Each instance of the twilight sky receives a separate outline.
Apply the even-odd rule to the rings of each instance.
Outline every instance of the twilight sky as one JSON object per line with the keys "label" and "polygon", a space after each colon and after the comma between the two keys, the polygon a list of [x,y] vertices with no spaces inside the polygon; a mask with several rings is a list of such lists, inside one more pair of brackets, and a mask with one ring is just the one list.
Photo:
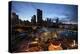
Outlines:
{"label": "twilight sky", "polygon": [[56,19],[58,17],[60,21],[66,23],[64,22],[69,23],[77,23],[78,19],[78,6],[77,5],[73,5],[59,4],[55,4],[43,3],[39,3],[25,2],[13,1],[12,4],[11,9],[12,7],[11,11],[13,12],[17,12],[15,13],[20,16],[18,17],[23,20],[27,20],[31,21],[31,17],[35,14],[36,16],[36,9],[41,9],[43,12],[43,20],[47,19],[45,18],[49,18]]}

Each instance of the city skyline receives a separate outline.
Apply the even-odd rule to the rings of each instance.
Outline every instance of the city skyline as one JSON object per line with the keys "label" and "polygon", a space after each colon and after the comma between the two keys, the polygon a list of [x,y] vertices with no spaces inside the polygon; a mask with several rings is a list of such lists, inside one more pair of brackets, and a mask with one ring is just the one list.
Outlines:
{"label": "city skyline", "polygon": [[[37,9],[41,9],[43,12],[43,17],[42,17],[44,21],[46,18],[56,19],[54,18],[60,18],[58,19],[62,22],[71,23],[77,23],[78,19],[78,15],[77,17],[78,13],[78,12],[77,8],[78,9],[77,5],[73,5],[59,4],[54,4],[42,3],[38,3],[24,2],[19,2],[13,1],[12,4],[11,8],[12,8],[11,10],[12,12],[16,12],[18,14],[20,19],[23,20],[27,20],[31,21],[31,18],[32,16],[37,14],[36,11],[37,13]],[[63,21],[63,19],[64,19],[64,20]]]}
{"label": "city skyline", "polygon": [[58,4],[44,3],[29,2],[15,1],[10,1],[9,4],[9,17],[10,15],[9,20],[10,18],[9,23],[9,52],[12,53],[27,52],[32,52],[47,51],[63,50],[79,49],[78,48],[78,5],[61,4]]}

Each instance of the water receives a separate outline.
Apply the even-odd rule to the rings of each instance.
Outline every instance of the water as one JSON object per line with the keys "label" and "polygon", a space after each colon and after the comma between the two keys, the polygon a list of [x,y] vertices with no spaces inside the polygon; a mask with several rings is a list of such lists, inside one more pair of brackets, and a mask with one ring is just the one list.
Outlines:
{"label": "water", "polygon": [[45,32],[57,32],[60,37],[70,38],[74,39],[78,39],[78,32],[73,30],[62,29],[50,28],[43,28],[38,31],[42,32],[40,31]]}
{"label": "water", "polygon": [[[70,44],[68,40],[65,42],[65,39],[69,38],[69,39],[73,39],[74,41],[73,41],[73,45],[72,46],[76,45],[76,42],[79,42],[77,40],[78,39],[78,34],[77,34],[78,33],[77,31],[76,32],[72,30],[66,30],[66,29],[57,29],[57,28],[45,28],[44,26],[43,28],[37,29],[37,31],[35,33],[34,30],[31,30],[29,34],[29,30],[27,30],[24,32],[19,33],[19,37],[21,37],[22,40],[25,40],[23,41],[24,43],[22,43],[23,45],[20,46],[26,45],[24,43],[26,43],[27,40],[27,43],[32,43],[33,44],[33,43],[36,43],[36,42],[34,42],[34,39],[37,37],[38,38],[39,36],[42,36],[41,39],[39,42],[41,41],[40,45],[41,44],[41,46],[42,48],[46,49],[47,47],[43,47],[48,45],[48,43],[46,43],[48,39],[51,37],[53,39],[52,36],[55,36],[54,34],[57,33],[59,34],[56,36],[61,37],[61,38],[63,40],[61,43],[63,49],[69,49],[70,47],[67,45]],[[64,41],[63,38],[65,38]],[[37,42],[39,39],[37,39]],[[25,46],[28,47],[28,45]],[[68,42],[68,44],[66,44]],[[52,33],[49,33],[52,32]],[[45,33],[43,34],[43,33]],[[51,35],[51,34],[53,34]],[[74,41],[76,41],[74,42]],[[42,35],[41,34],[42,34]],[[45,44],[46,43],[46,44]]]}

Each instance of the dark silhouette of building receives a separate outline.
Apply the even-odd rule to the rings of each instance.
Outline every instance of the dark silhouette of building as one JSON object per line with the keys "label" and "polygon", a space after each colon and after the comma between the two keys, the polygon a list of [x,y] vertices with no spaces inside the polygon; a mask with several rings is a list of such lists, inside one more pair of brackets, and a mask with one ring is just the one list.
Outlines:
{"label": "dark silhouette of building", "polygon": [[56,24],[60,23],[59,22],[59,18],[56,19]]}
{"label": "dark silhouette of building", "polygon": [[42,23],[43,19],[42,18],[42,10],[38,9],[37,10],[37,23]]}
{"label": "dark silhouette of building", "polygon": [[51,18],[47,18],[47,23],[51,23],[51,21],[52,23]]}
{"label": "dark silhouette of building", "polygon": [[33,15],[31,21],[31,23],[36,23],[36,15]]}
{"label": "dark silhouette of building", "polygon": [[14,25],[18,24],[19,22],[19,16],[14,12],[12,12],[11,15],[11,24]]}

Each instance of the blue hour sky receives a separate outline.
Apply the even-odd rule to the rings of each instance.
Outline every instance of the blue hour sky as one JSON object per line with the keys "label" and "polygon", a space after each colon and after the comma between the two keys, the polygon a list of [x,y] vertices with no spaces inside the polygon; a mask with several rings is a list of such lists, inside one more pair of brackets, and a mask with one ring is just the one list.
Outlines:
{"label": "blue hour sky", "polygon": [[78,19],[78,15],[77,17],[78,13],[78,6],[76,5],[72,5],[60,4],[56,4],[42,3],[37,3],[27,2],[23,2],[13,1],[12,4],[11,9],[12,7],[11,11],[13,12],[17,12],[15,13],[20,16],[18,17],[23,20],[27,20],[31,21],[31,17],[34,15],[36,15],[36,11],[37,13],[36,9],[41,9],[43,12],[43,20],[47,19],[45,18],[49,18],[56,19],[58,17],[61,22],[66,22],[77,23]]}

